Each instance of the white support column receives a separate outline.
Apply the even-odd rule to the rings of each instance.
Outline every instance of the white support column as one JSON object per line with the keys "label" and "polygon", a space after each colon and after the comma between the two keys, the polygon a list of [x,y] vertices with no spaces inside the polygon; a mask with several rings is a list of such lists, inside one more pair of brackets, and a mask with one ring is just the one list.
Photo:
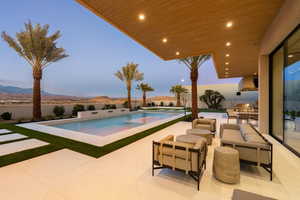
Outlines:
{"label": "white support column", "polygon": [[259,70],[258,74],[259,78],[259,124],[259,129],[262,134],[269,134],[269,57],[266,55],[260,55],[258,61],[258,66]]}

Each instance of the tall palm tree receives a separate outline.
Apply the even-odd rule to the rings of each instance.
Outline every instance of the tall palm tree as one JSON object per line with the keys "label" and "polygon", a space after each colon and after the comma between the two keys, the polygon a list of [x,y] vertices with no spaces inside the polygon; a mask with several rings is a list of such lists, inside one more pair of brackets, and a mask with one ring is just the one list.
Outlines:
{"label": "tall palm tree", "polygon": [[27,23],[25,23],[25,30],[22,31],[16,34],[16,39],[10,36],[5,32],[2,33],[2,37],[8,44],[12,48],[32,66],[33,84],[33,120],[40,120],[42,115],[41,110],[41,82],[43,70],[49,65],[62,59],[68,56],[63,48],[56,47],[56,40],[61,36],[59,30],[53,34],[48,36],[49,25],[42,26],[37,23],[34,27],[30,21]]}
{"label": "tall palm tree", "polygon": [[123,66],[121,70],[116,72],[115,75],[118,78],[126,84],[128,100],[128,107],[131,111],[132,110],[131,99],[131,95],[132,81],[139,81],[143,80],[144,74],[138,71],[138,64],[130,63],[129,63],[125,66]]}
{"label": "tall palm tree", "polygon": [[179,107],[181,106],[181,96],[183,93],[187,93],[188,90],[180,85],[174,85],[176,86],[172,86],[170,90],[171,93],[175,94],[177,99],[176,106]]}
{"label": "tall palm tree", "polygon": [[142,91],[143,93],[143,107],[147,106],[146,105],[146,93],[149,92],[154,91],[154,89],[152,87],[145,83],[141,83],[137,85],[137,89]]}
{"label": "tall palm tree", "polygon": [[192,85],[192,118],[193,120],[198,118],[198,105],[197,88],[198,74],[198,70],[202,64],[206,62],[210,57],[210,55],[202,55],[200,56],[196,56],[179,59],[180,60],[178,61],[183,63],[189,68],[190,72],[190,77]]}

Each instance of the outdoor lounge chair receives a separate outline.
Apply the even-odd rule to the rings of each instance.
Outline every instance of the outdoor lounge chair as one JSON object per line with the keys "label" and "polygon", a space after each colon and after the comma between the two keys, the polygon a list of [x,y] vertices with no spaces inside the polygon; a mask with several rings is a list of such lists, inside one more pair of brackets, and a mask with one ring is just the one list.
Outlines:
{"label": "outdoor lounge chair", "polygon": [[194,144],[179,142],[174,141],[174,136],[170,135],[157,142],[153,141],[153,150],[152,154],[153,158],[152,163],[152,176],[154,176],[154,170],[156,169],[169,168],[173,170],[176,170],[184,172],[192,177],[197,183],[197,187],[199,191],[200,179],[203,171],[206,167],[207,144],[205,139],[201,139]]}
{"label": "outdoor lounge chair", "polygon": [[229,123],[229,120],[232,119],[236,119],[238,122],[238,116],[234,110],[235,109],[228,109],[226,110],[227,114],[227,123]]}
{"label": "outdoor lounge chair", "polygon": [[197,119],[193,120],[192,125],[192,129],[203,129],[208,130],[212,132],[215,132],[216,130],[216,119],[204,118],[199,118],[201,119]]}

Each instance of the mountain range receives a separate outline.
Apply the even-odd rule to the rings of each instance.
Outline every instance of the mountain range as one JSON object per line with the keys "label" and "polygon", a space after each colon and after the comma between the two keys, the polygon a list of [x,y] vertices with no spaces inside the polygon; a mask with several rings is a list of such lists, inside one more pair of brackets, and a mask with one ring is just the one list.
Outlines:
{"label": "mountain range", "polygon": [[[8,86],[0,85],[0,93],[5,94],[32,94],[32,88],[24,88],[13,86]],[[53,94],[43,91],[41,91],[41,94],[44,96],[58,96],[57,94]]]}

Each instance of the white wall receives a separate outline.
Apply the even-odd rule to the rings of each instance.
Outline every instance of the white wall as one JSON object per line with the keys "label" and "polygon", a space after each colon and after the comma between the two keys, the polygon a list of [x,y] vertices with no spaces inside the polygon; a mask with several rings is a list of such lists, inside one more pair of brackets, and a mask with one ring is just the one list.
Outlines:
{"label": "white wall", "polygon": [[[256,104],[256,103],[258,99],[258,94],[256,91],[246,92],[242,92],[240,96],[235,95],[238,91],[238,84],[211,84],[209,85],[199,85],[197,86],[198,98],[198,107],[201,108],[207,108],[207,105],[199,100],[199,97],[204,94],[205,90],[214,90],[219,92],[224,96],[226,100],[222,102],[223,109],[224,108],[229,108],[234,106],[237,104],[246,104],[244,103]],[[189,92],[187,96],[187,106],[190,107],[191,105],[191,86],[184,86]]]}
{"label": "white wall", "polygon": [[[0,105],[0,114],[4,112],[11,112],[12,114],[12,118],[15,119],[22,119],[20,118],[27,119],[31,119],[32,117],[32,104],[24,104],[20,105],[16,104],[9,104],[7,105]],[[65,114],[68,115],[72,114],[73,106],[76,104],[42,104],[42,114],[43,116],[54,115],[53,110],[54,107],[58,105],[59,106],[64,106],[65,108]],[[102,109],[104,105],[104,104],[82,103],[84,105],[86,109],[87,105],[95,105],[96,109]],[[117,105],[117,107],[122,107],[122,105]]]}

